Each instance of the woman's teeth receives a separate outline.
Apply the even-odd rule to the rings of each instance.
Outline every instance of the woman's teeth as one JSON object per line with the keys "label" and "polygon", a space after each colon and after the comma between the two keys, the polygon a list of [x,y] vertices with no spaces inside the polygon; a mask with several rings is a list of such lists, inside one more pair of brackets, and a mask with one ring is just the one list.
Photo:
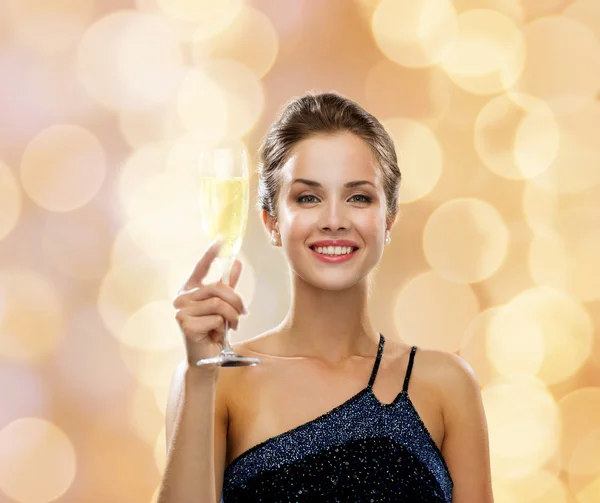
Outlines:
{"label": "woman's teeth", "polygon": [[352,253],[356,249],[352,247],[341,247],[337,246],[337,247],[330,246],[328,247],[313,247],[314,250],[321,254],[328,255],[340,255]]}

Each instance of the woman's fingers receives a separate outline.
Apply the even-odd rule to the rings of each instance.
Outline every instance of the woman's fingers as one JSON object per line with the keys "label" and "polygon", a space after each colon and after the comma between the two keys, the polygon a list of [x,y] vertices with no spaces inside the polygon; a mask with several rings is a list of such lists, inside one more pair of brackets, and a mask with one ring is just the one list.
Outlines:
{"label": "woman's fingers", "polygon": [[230,274],[230,284],[231,288],[235,288],[238,282],[243,268],[243,264],[240,260],[236,258],[233,263],[232,266]]}
{"label": "woman's fingers", "polygon": [[192,272],[184,284],[181,289],[183,291],[200,286],[210,269],[212,263],[218,256],[220,250],[224,242],[223,238],[218,238],[213,241],[203,255],[196,264]]}
{"label": "woman's fingers", "polygon": [[247,314],[242,298],[229,286],[225,285],[222,283],[218,282],[195,288],[183,294],[180,294],[174,301],[174,307],[179,308],[186,306],[189,302],[198,302],[213,297],[221,299],[231,305],[240,314]]}
{"label": "woman's fingers", "polygon": [[184,308],[177,310],[176,317],[181,324],[185,324],[189,318],[208,317],[214,315],[218,315],[227,320],[232,328],[237,329],[239,322],[239,312],[227,302],[218,297],[211,297],[204,300],[189,302]]}

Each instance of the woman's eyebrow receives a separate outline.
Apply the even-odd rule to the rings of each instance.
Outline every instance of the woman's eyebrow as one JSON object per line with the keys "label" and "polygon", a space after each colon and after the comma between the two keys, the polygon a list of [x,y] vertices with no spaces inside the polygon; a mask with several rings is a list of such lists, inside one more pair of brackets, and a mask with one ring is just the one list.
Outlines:
{"label": "woman's eyebrow", "polygon": [[[344,188],[352,188],[363,185],[369,185],[376,189],[376,186],[372,182],[365,180],[354,180],[356,181],[351,181],[344,184]],[[324,187],[319,182],[312,180],[300,178],[292,180],[292,185],[296,183],[301,183],[309,186],[316,187]]]}

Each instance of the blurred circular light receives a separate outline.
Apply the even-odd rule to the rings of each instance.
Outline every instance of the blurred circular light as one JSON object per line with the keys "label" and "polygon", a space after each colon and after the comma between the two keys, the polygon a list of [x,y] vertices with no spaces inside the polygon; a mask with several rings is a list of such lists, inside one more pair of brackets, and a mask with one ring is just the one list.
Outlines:
{"label": "blurred circular light", "polygon": [[550,392],[540,383],[533,379],[503,383],[484,388],[482,396],[490,433],[490,451],[492,464],[496,475],[505,478],[522,477],[542,467],[553,455],[557,449],[561,431],[561,426],[558,408]]}
{"label": "blurred circular light", "polygon": [[552,111],[544,102],[530,96],[514,93],[510,95],[501,95],[494,98],[483,107],[477,117],[475,125],[475,148],[486,167],[499,176],[510,179],[525,179],[532,178],[545,171],[555,159],[559,148],[560,139],[559,128]]}
{"label": "blurred circular light", "polygon": [[598,6],[597,0],[576,0],[572,2],[563,10],[562,15],[576,20],[585,25],[593,31],[600,41],[600,10]]}
{"label": "blurred circular light", "polygon": [[536,234],[546,237],[556,237],[556,232],[553,226],[555,216],[558,210],[558,197],[556,192],[535,183],[527,182],[523,192],[523,210],[526,222],[531,230]]}
{"label": "blurred circular light", "polygon": [[17,181],[8,167],[4,163],[0,162],[0,241],[8,236],[13,230],[17,223],[22,210],[22,199],[20,189]]}
{"label": "blurred circular light", "polygon": [[[547,169],[532,179],[532,183],[539,184],[551,189],[560,194],[577,194],[600,184],[600,143],[597,132],[600,128],[600,102],[595,101],[586,106],[571,112],[565,112],[557,117],[560,134],[560,141],[556,157]],[[538,146],[539,151],[546,146],[541,141]]]}
{"label": "blurred circular light", "polygon": [[[565,484],[558,477],[560,472],[553,465],[552,468],[539,469],[531,472],[519,477],[503,480],[510,492],[516,498],[514,502],[549,503],[569,503],[569,492]],[[493,496],[497,497],[495,491]]]}
{"label": "blurred circular light", "polygon": [[[168,177],[173,177],[186,187],[194,187],[197,192],[198,182],[198,162],[201,154],[212,148],[216,145],[211,138],[202,135],[196,130],[185,135],[178,139],[170,145],[170,151],[167,159],[165,173]],[[248,148],[245,142],[238,138],[228,138],[225,143],[232,148],[242,149],[248,152]]]}
{"label": "blurred circular light", "polygon": [[133,11],[124,10],[110,13],[93,24],[88,30],[81,41],[77,56],[77,70],[79,78],[88,93],[106,108],[120,110],[137,110],[151,107],[168,99],[176,90],[184,74],[183,59],[177,34],[173,27],[160,17]]}
{"label": "blurred circular light", "polygon": [[527,21],[557,13],[562,10],[565,6],[571,2],[571,0],[547,0],[539,1],[521,0],[525,16]]}
{"label": "blurred circular light", "polygon": [[[535,376],[541,368],[544,357],[544,338],[541,330],[532,318],[528,317],[526,313],[515,309],[510,304],[496,309],[490,321],[487,334],[487,350],[488,358],[501,375],[508,379],[531,377]],[[520,348],[515,354],[514,347]]]}
{"label": "blurred circular light", "polygon": [[88,206],[82,210],[76,211],[61,216],[52,215],[48,217],[45,223],[41,239],[41,248],[45,258],[59,271],[66,276],[79,280],[88,281],[97,280],[103,276],[108,266],[109,258],[109,250],[112,236],[111,223],[108,218],[105,208]]}
{"label": "blurred circular light", "polygon": [[49,412],[51,399],[48,383],[37,369],[17,363],[12,365],[5,361],[0,367],[0,394],[3,404],[0,408],[0,427],[22,416],[37,415],[43,415]]}
{"label": "blurred circular light", "polygon": [[[95,7],[94,0],[62,0],[58,2],[49,2],[45,0],[6,0],[3,15],[7,16],[7,22],[14,32],[17,39],[24,42],[30,47],[44,53],[51,53],[67,49],[79,39],[83,33],[87,24],[91,18]],[[52,36],[48,36],[48,32],[52,32]]]}
{"label": "blurred circular light", "polygon": [[21,164],[21,179],[24,190],[33,201],[41,207],[50,211],[63,212],[71,211],[85,205],[98,193],[106,175],[106,156],[103,148],[95,136],[83,128],[73,125],[55,125],[44,130],[29,142],[23,154]]}
{"label": "blurred circular light", "polygon": [[523,27],[527,58],[523,73],[514,86],[514,90],[530,94],[545,101],[556,111],[571,111],[580,108],[593,100],[600,88],[600,41],[586,26],[571,18],[553,16],[534,20]]}
{"label": "blurred circular light", "polygon": [[[149,144],[153,144],[172,139],[169,135],[167,124],[167,115],[171,114],[179,121],[179,116],[176,110],[176,106],[171,106],[170,102],[145,110],[123,110],[118,113],[118,127],[125,141],[135,150],[140,149]],[[185,129],[182,124],[180,130],[176,136],[184,133]]]}
{"label": "blurred circular light", "polygon": [[[416,120],[432,128],[437,127],[442,121],[449,106],[453,86],[447,75],[438,65],[420,69],[402,67],[386,58],[382,58],[370,69],[366,79],[365,92],[368,109],[381,120],[393,117],[399,117]],[[405,99],[409,95],[409,100]]]}
{"label": "blurred circular light", "polygon": [[224,135],[227,127],[228,105],[225,94],[214,81],[204,72],[198,69],[194,69],[185,77],[178,94],[177,109],[182,122],[187,129],[193,130],[216,141]]}
{"label": "blurred circular light", "polygon": [[190,250],[199,250],[206,239],[198,223],[200,221],[197,185],[184,185],[184,179],[169,175],[156,175],[141,186],[130,200],[126,210],[131,219],[123,229],[146,255],[158,261],[170,263],[176,259],[189,256]]}
{"label": "blurred circular light", "polygon": [[156,176],[164,173],[171,146],[168,142],[161,142],[146,145],[135,151],[128,157],[119,171],[118,186],[118,192],[121,205],[124,209],[127,209],[131,201],[143,185]]}
{"label": "blurred circular light", "polygon": [[76,403],[80,414],[90,417],[104,414],[130,398],[132,385],[131,376],[120,360],[117,351],[118,344],[106,331],[94,306],[86,303],[84,307],[72,307],[66,330],[66,336],[51,361],[52,389],[61,389],[62,400],[66,403]]}
{"label": "blurred circular light", "polygon": [[125,31],[121,34],[118,72],[127,84],[127,88],[135,93],[137,97],[147,103],[161,103],[173,95],[185,74],[183,56],[176,30],[168,23],[158,16],[144,15],[139,15],[132,19],[130,24]]}
{"label": "blurred circular light", "polygon": [[453,0],[453,3],[456,9],[460,13],[477,9],[489,9],[500,13],[518,23],[521,23],[524,19],[524,10],[520,0]]}
{"label": "blurred circular light", "polygon": [[[210,112],[217,114],[225,110],[226,134],[227,138],[235,138],[243,136],[257,123],[264,106],[264,93],[260,81],[249,68],[237,62],[221,59],[213,59],[206,61],[199,66],[199,71],[212,81],[224,98],[225,106],[218,102],[219,108],[211,108],[207,110],[197,110],[196,113],[206,114]],[[190,124],[190,129],[197,129],[196,122],[189,117],[190,110],[184,114],[182,110],[182,104],[180,100],[179,111],[186,124]],[[218,128],[222,119],[208,114],[208,118],[212,116],[213,126]],[[219,99],[216,92],[215,100]],[[194,106],[193,99],[190,106]]]}
{"label": "blurred circular light", "polygon": [[397,155],[403,176],[402,189],[400,193],[400,202],[405,203],[417,200],[428,194],[439,181],[442,171],[442,150],[434,133],[426,126],[413,120],[401,118],[393,118],[385,121],[384,126],[394,141]]}
{"label": "blurred circular light", "polygon": [[576,197],[561,197],[559,206],[557,210],[554,214],[552,223],[556,232],[552,235],[560,236],[568,242],[573,242],[579,240],[585,235],[591,233],[593,235],[600,226],[600,214],[598,211],[598,201],[600,201],[600,183],[591,189],[578,194]]}
{"label": "blurred circular light", "polygon": [[576,494],[577,500],[578,502],[587,503],[595,503],[597,500],[600,493],[600,477],[597,476],[590,481],[590,477],[581,477],[576,475],[570,476],[570,494]]}
{"label": "blurred circular light", "polygon": [[139,253],[119,257],[119,261],[113,265],[101,282],[97,304],[99,312],[103,322],[113,335],[121,333],[125,324],[133,314],[147,304],[154,301],[162,301],[168,298],[164,274],[157,264],[138,252]]}
{"label": "blurred circular light", "polygon": [[[163,350],[141,350],[137,347],[121,344],[119,347],[119,354],[125,365],[138,382],[151,390],[161,387],[168,386],[174,371],[178,364],[186,359],[183,337],[181,335],[175,340],[179,340],[179,344],[171,348]],[[175,309],[171,306],[171,318],[175,323]],[[164,408],[160,411],[164,414]]]}
{"label": "blurred circular light", "polygon": [[174,309],[170,301],[155,301],[147,304],[134,312],[124,325],[123,329],[115,334],[118,340],[125,345],[145,351],[162,351],[172,349],[181,345],[181,338],[174,314]]}
{"label": "blurred circular light", "polygon": [[6,425],[0,432],[0,488],[8,497],[20,502],[48,503],[61,497],[71,486],[75,477],[77,460],[74,448],[69,438],[59,427],[44,419],[32,417],[24,417]]}
{"label": "blurred circular light", "polygon": [[[600,473],[600,451],[592,452],[587,448],[593,443],[600,446],[600,437],[598,437],[600,430],[600,387],[584,387],[575,390],[562,397],[558,403],[563,424],[563,434],[561,440],[561,454],[560,459],[561,465],[572,473],[584,474]],[[589,442],[587,447],[582,443],[585,439]]]}
{"label": "blurred circular light", "polygon": [[[522,291],[535,285],[530,276],[527,262],[523,259],[527,254],[530,242],[530,236],[520,218],[510,217],[509,231],[509,244],[506,256],[500,269],[494,274],[478,285],[478,290],[485,299],[487,304],[491,306],[500,306],[507,303]],[[513,209],[509,209],[508,214],[510,215]]]}
{"label": "blurred circular light", "polygon": [[590,232],[581,235],[576,239],[565,240],[557,236],[550,236],[534,235],[532,239],[528,257],[531,275],[536,284],[545,285],[569,292],[578,299],[584,302],[591,302],[600,299],[600,249],[600,235]]}
{"label": "blurred circular light", "polygon": [[4,314],[0,319],[0,357],[20,363],[38,363],[54,351],[64,335],[63,331],[64,321],[64,309],[62,300],[57,290],[50,281],[32,271],[25,269],[14,268],[0,270],[0,297],[4,302]]}
{"label": "blurred circular light", "polygon": [[570,474],[600,474],[600,425],[591,431],[588,430],[586,435],[580,435],[579,441],[575,444],[571,450],[566,469]]}
{"label": "blurred circular light", "polygon": [[457,25],[456,12],[451,2],[447,0],[412,0],[408,2],[400,0],[382,0],[375,11],[372,18],[372,29],[375,40],[381,51],[391,60],[402,65],[410,67],[424,67],[437,63],[442,57],[444,53],[454,42],[458,29]]}
{"label": "blurred circular light", "polygon": [[262,78],[273,66],[278,52],[278,35],[270,19],[262,12],[251,7],[244,7],[237,15],[231,25],[225,30],[207,39],[205,27],[200,28],[193,40],[192,51],[194,62],[199,65],[208,58],[216,58],[232,60],[244,65],[252,71],[258,78]]}
{"label": "blurred circular light", "polygon": [[441,63],[452,80],[459,86],[469,92],[477,94],[492,94],[504,90],[516,81],[523,69],[525,58],[524,43],[521,31],[512,20],[496,11],[487,9],[472,9],[458,15],[458,38],[442,56]]}
{"label": "blurred circular light", "polygon": [[211,0],[156,0],[158,7],[167,15],[175,19],[197,23],[201,26],[207,36],[213,35],[228,27],[233,21],[242,8],[244,4],[243,0],[223,0],[219,2],[215,2]]}
{"label": "blurred circular light", "polygon": [[[410,344],[416,344],[422,347],[455,352],[460,347],[466,328],[479,312],[479,303],[475,294],[469,286],[450,282],[431,271],[419,275],[412,279],[402,290],[397,299],[395,311],[395,323],[404,340]],[[436,316],[431,315],[432,306],[435,306]]]}
{"label": "blurred circular light", "polygon": [[492,322],[500,309],[500,307],[493,307],[480,312],[469,324],[461,341],[459,351],[460,356],[468,362],[476,374],[478,382],[481,388],[485,387],[490,383],[500,378],[499,372],[490,362],[487,342],[489,330]]}
{"label": "blurred circular light", "polygon": [[502,264],[506,256],[509,242],[508,230],[501,216],[494,207],[484,201],[472,198],[462,198],[449,201],[438,208],[431,216],[425,226],[423,237],[423,248],[427,260],[436,272],[447,279],[459,283],[469,283],[481,281],[493,275]]}
{"label": "blurred circular light", "polygon": [[561,382],[569,378],[579,370],[591,353],[593,339],[593,325],[589,315],[585,308],[566,293],[546,287],[541,286],[528,289],[518,295],[510,301],[510,306],[532,320],[542,332],[544,343],[544,361],[537,376],[548,385]]}
{"label": "blurred circular light", "polygon": [[194,33],[198,28],[198,23],[193,20],[187,19],[180,19],[169,16],[165,16],[165,11],[158,5],[157,0],[133,0],[136,10],[148,14],[158,17],[170,25],[175,31],[181,44],[190,44]]}

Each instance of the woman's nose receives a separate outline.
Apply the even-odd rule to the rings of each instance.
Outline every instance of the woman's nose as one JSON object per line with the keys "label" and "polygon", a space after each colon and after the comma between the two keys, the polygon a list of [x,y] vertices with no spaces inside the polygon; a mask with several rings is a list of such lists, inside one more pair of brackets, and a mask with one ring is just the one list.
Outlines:
{"label": "woman's nose", "polygon": [[324,229],[333,230],[337,230],[341,228],[347,228],[349,225],[348,216],[344,205],[336,202],[332,202],[322,206],[323,209],[320,221],[321,227]]}

